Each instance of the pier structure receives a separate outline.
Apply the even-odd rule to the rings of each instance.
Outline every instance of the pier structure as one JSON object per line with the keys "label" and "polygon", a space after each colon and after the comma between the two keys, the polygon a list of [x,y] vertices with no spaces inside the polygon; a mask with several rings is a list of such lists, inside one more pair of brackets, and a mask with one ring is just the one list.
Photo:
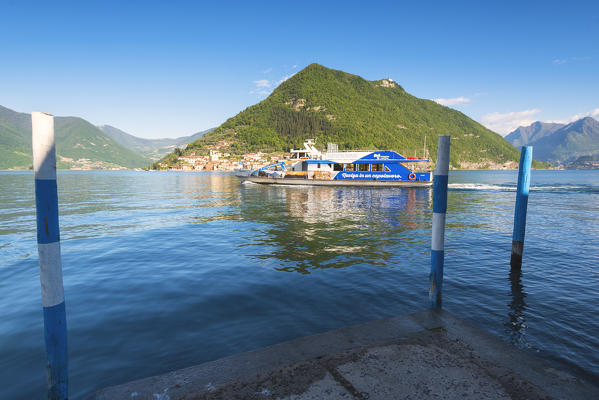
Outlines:
{"label": "pier structure", "polygon": [[96,400],[154,400],[158,399],[181,400],[367,400],[428,399],[435,398],[463,400],[493,399],[497,400],[520,399],[599,399],[599,389],[592,381],[592,377],[585,379],[578,377],[511,345],[444,310],[436,308],[412,314],[380,320],[301,338],[160,375],[104,389],[97,393]]}
{"label": "pier structure", "polygon": [[68,396],[68,377],[67,336],[65,302],[62,275],[62,269],[58,212],[58,199],[56,173],[56,158],[54,128],[54,116],[39,112],[33,112],[32,117],[32,142],[35,189],[38,252],[40,268],[40,277],[44,322],[44,332],[47,363],[46,367],[47,377],[48,400],[66,400]]}

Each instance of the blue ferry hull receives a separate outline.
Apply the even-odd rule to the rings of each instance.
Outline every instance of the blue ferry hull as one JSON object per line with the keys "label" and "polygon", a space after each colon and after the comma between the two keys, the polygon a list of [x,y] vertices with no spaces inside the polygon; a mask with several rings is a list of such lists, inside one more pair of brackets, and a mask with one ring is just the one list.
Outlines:
{"label": "blue ferry hull", "polygon": [[242,179],[245,181],[262,184],[297,185],[326,186],[349,186],[372,187],[428,187],[432,186],[433,181],[409,181],[387,180],[332,180],[285,178],[262,177],[250,176]]}

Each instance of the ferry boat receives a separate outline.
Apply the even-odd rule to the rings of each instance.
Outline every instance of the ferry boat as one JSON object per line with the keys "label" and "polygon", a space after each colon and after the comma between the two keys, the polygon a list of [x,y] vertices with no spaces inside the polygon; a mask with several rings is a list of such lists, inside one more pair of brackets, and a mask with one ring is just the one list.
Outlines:
{"label": "ferry boat", "polygon": [[288,160],[264,166],[253,171],[241,180],[264,184],[309,185],[380,186],[424,187],[432,185],[432,175],[430,171],[422,171],[417,167],[418,163],[428,162],[430,160],[413,157],[406,157],[394,151],[339,151],[337,145],[329,143],[327,151],[323,153],[316,148],[314,140],[307,140],[304,144],[304,149],[298,150],[291,150],[291,155]]}

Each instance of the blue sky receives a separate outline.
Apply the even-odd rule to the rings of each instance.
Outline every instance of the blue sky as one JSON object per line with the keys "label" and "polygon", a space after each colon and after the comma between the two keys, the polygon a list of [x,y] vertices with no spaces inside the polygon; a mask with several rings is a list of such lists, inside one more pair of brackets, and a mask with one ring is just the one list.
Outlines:
{"label": "blue sky", "polygon": [[2,0],[0,4],[0,105],[22,112],[39,111],[82,117],[95,124],[110,124],[138,136],[151,138],[184,136],[215,126],[266,97],[280,81],[313,62],[363,76],[370,81],[390,76],[411,94],[448,104],[503,135],[519,125],[537,121],[568,121],[587,114],[599,118],[599,2],[474,2],[342,2],[197,2],[167,1],[37,2]]}

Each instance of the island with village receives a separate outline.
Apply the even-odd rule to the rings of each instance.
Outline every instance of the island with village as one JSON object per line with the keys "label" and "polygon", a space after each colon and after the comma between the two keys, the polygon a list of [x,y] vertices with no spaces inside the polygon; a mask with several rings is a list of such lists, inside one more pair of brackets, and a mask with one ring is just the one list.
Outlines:
{"label": "island with village", "polygon": [[256,169],[268,164],[280,162],[289,158],[289,155],[284,153],[265,153],[260,151],[241,155],[231,154],[225,150],[229,147],[229,143],[225,141],[219,141],[218,143],[208,148],[208,152],[203,154],[185,154],[175,151],[176,158],[172,158],[167,160],[162,160],[152,165],[153,169],[176,171],[217,171],[230,172],[239,169],[246,169],[251,170]]}

